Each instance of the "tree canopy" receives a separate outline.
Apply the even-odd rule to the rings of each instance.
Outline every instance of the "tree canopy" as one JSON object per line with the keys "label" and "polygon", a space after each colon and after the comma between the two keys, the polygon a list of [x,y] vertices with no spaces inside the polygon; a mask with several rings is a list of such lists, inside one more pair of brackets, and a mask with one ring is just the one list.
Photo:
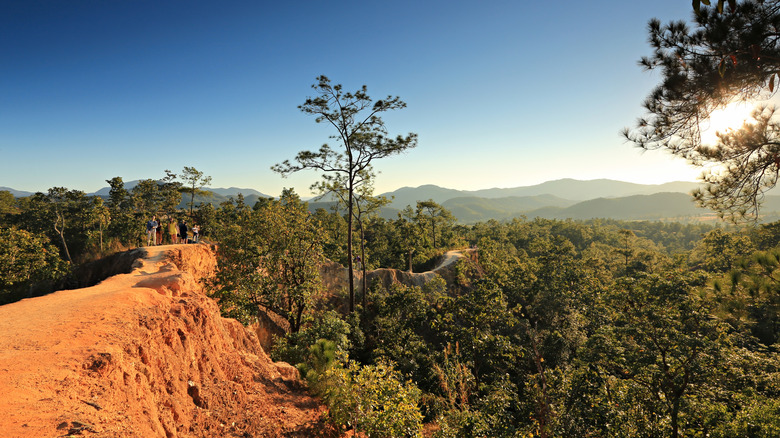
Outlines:
{"label": "tree canopy", "polygon": [[697,165],[707,166],[701,177],[707,185],[695,196],[700,205],[710,207],[732,219],[757,217],[764,193],[776,185],[780,166],[780,127],[775,120],[773,108],[759,105],[753,114],[754,120],[738,130],[719,133],[715,142],[702,141],[702,125],[714,111],[736,101],[756,102],[768,99],[776,92],[776,84],[780,78],[780,0],[738,2],[731,0],[710,5],[709,1],[694,1],[693,22],[675,21],[663,25],[656,18],[650,21],[648,27],[652,55],[641,58],[640,65],[646,69],[661,71],[661,81],[643,103],[648,114],[638,120],[635,128],[625,130],[624,135],[641,148],[666,150]]}

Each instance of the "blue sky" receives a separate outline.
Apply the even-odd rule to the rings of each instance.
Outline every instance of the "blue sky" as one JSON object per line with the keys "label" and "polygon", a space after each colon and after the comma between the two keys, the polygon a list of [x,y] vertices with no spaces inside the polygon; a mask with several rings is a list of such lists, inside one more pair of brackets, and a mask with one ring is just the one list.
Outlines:
{"label": "blue sky", "polygon": [[118,175],[127,180],[163,177],[165,168],[176,172],[190,165],[213,177],[212,187],[246,187],[277,196],[283,187],[293,187],[303,196],[320,175],[309,170],[284,179],[269,168],[305,149],[317,150],[333,132],[296,109],[313,91],[310,87],[322,73],[351,91],[365,84],[372,98],[399,95],[409,107],[384,117],[391,134],[418,133],[419,146],[405,154],[378,161],[377,193],[426,184],[466,190],[530,185],[561,178],[593,179],[606,178],[643,183],[696,179],[699,171],[661,152],[641,153],[618,134],[642,114],[641,102],[659,79],[657,74],[641,71],[636,60],[650,53],[645,26],[650,18],[688,19],[692,10],[690,0],[626,1],[385,1],[290,2],[171,0],[4,0],[0,10],[0,186],[40,192],[56,185],[91,192],[107,185],[104,181]]}

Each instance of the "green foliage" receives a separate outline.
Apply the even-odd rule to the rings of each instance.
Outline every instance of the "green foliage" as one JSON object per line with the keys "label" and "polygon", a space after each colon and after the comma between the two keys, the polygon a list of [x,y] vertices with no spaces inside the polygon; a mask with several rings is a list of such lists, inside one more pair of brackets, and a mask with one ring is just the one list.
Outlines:
{"label": "green foliage", "polygon": [[316,221],[311,220],[305,205],[292,190],[285,190],[280,200],[270,202],[255,211],[242,206],[229,213],[233,223],[222,227],[218,235],[222,243],[218,247],[218,267],[216,275],[210,284],[212,292],[218,298],[223,309],[229,315],[248,323],[260,305],[283,316],[288,321],[293,332],[297,332],[303,323],[305,311],[310,307],[314,295],[320,291],[319,266],[322,255],[320,244],[321,231]]}
{"label": "green foliage", "polygon": [[696,249],[692,252],[690,264],[710,272],[727,272],[736,267],[738,261],[748,256],[756,250],[749,236],[745,233],[733,232],[728,232],[717,227],[705,235]]}
{"label": "green foliage", "polygon": [[292,364],[306,364],[314,359],[309,357],[310,347],[322,340],[332,343],[334,351],[340,354],[347,354],[353,345],[350,338],[354,328],[334,311],[328,311],[316,314],[316,318],[311,318],[310,323],[297,332],[291,333],[284,337],[278,337],[270,354],[277,361],[282,361]]}
{"label": "green foliage", "polygon": [[[425,229],[430,228],[430,233],[423,234],[430,237],[431,246],[434,250],[440,246],[448,244],[447,239],[455,222],[455,218],[451,212],[432,200],[430,199],[426,201],[417,201],[416,212],[421,227]],[[437,247],[437,236],[438,236],[439,245]]]}
{"label": "green foliage", "polygon": [[[425,268],[434,255],[464,241],[477,248],[469,253],[476,262],[463,263],[455,269],[455,285],[437,277],[421,287],[373,284],[366,305],[345,316],[328,306],[333,300],[319,299],[318,267],[324,247],[336,261],[347,262],[345,209],[308,213],[306,204],[289,190],[279,200],[262,199],[250,207],[242,195],[216,206],[206,203],[192,213],[218,247],[218,272],[211,289],[226,315],[251,323],[259,306],[270,309],[286,317],[293,331],[277,342],[272,351],[274,359],[297,364],[313,390],[330,406],[332,420],[369,436],[419,436],[421,420],[436,423],[435,437],[541,437],[776,436],[779,427],[780,365],[776,350],[780,332],[780,260],[776,224],[744,229],[670,223],[526,219],[461,226],[429,220],[437,216],[409,207],[394,221],[366,213],[360,217],[367,267]],[[65,272],[65,243],[77,262],[84,253],[118,241],[132,246],[148,217],[142,202],[163,206],[161,192],[173,188],[158,181],[128,193],[119,177],[109,180],[111,191],[106,201],[62,188],[14,201],[17,211],[3,217],[12,227],[0,226],[0,289],[27,295],[31,285],[50,282]]]}
{"label": "green foliage", "polygon": [[59,279],[68,272],[67,265],[59,258],[57,249],[52,246],[44,236],[33,234],[23,230],[0,227],[0,304],[14,300],[18,294],[25,294],[39,282],[45,282]]}
{"label": "green foliage", "polygon": [[[177,211],[177,207],[181,201],[181,195],[180,191],[182,184],[176,180],[177,176],[166,169],[166,176],[159,180],[149,179],[141,180],[130,192],[130,197],[129,202],[135,212],[144,217],[148,216],[165,214],[172,215]],[[121,194],[121,189],[117,195]]]}
{"label": "green foliage", "polygon": [[714,282],[715,288],[714,297],[720,305],[720,311],[721,317],[737,329],[748,331],[765,345],[772,345],[780,341],[780,287],[778,280],[780,273],[780,251],[775,250],[755,252],[751,257],[744,257],[728,274],[721,277]]}
{"label": "green foliage", "polygon": [[617,379],[623,379],[623,390],[636,394],[631,398],[643,406],[642,419],[649,430],[663,431],[664,435],[676,437],[707,429],[700,421],[709,405],[701,402],[711,396],[711,386],[722,372],[723,357],[731,348],[725,324],[711,318],[710,303],[693,292],[693,288],[704,284],[706,277],[680,274],[672,278],[652,276],[639,280],[627,280],[607,298],[615,310],[612,324],[600,328],[590,340],[589,349],[594,355],[593,360],[605,372]]}
{"label": "green foliage", "polygon": [[[345,365],[336,360],[327,360],[325,354],[320,354],[322,372],[310,372],[307,377],[318,395],[320,395],[329,407],[329,416],[334,423],[350,427],[357,433],[362,433],[369,437],[390,438],[422,436],[422,416],[418,407],[420,392],[413,383],[403,380],[402,376],[388,363],[361,366],[351,360]],[[314,347],[317,352],[321,351],[319,344]]]}
{"label": "green foliage", "polygon": [[[9,215],[18,213],[18,209],[16,206],[16,202],[14,196],[9,191],[1,190],[0,193],[0,219],[5,215]],[[0,225],[2,225],[1,221]]]}

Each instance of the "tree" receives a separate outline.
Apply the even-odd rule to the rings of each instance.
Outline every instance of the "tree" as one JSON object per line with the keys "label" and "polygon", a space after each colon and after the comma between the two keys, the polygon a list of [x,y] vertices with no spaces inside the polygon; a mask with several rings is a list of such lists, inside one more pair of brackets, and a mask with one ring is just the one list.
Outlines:
{"label": "tree", "polygon": [[5,190],[0,190],[0,215],[5,214],[14,214],[18,212],[16,205],[15,198],[10,192]]}
{"label": "tree", "polygon": [[158,185],[156,181],[152,179],[145,179],[139,181],[131,190],[131,201],[136,212],[145,215],[156,213],[159,209],[159,205],[157,193],[158,189]]}
{"label": "tree", "polygon": [[142,213],[136,213],[134,209],[133,195],[125,188],[122,178],[118,176],[106,181],[110,185],[109,197],[106,203],[110,214],[110,220],[108,226],[109,236],[117,240],[123,245],[132,246],[138,245],[140,241],[140,235],[145,229],[138,226],[139,222],[144,223],[146,221],[138,217]]}
{"label": "tree", "polygon": [[336,129],[336,134],[330,137],[339,143],[343,153],[338,151],[325,144],[317,151],[303,151],[298,153],[293,164],[288,160],[273,166],[272,170],[284,176],[306,169],[319,170],[327,174],[334,173],[344,176],[348,202],[347,220],[348,224],[347,243],[350,300],[349,309],[353,312],[355,301],[352,244],[352,237],[355,193],[358,187],[365,182],[363,171],[367,169],[374,160],[398,154],[417,145],[417,135],[413,133],[393,138],[388,137],[388,131],[380,115],[388,111],[405,108],[406,104],[398,97],[389,96],[385,99],[374,102],[368,95],[366,86],[355,92],[343,92],[341,83],[333,86],[327,76],[319,76],[316,83],[312,87],[317,93],[317,97],[308,97],[302,106],[297,107],[304,113],[314,115],[317,123],[326,122]]}
{"label": "tree", "polygon": [[121,177],[118,176],[106,181],[110,185],[109,196],[107,203],[108,206],[113,212],[130,211],[130,193],[124,187],[124,183]]}
{"label": "tree", "polygon": [[416,205],[418,217],[422,218],[426,215],[422,213],[427,213],[426,222],[430,223],[431,234],[433,249],[437,249],[437,242],[436,237],[437,233],[437,229],[436,225],[439,224],[439,234],[442,234],[444,229],[452,226],[455,222],[455,218],[450,211],[445,208],[431,199],[424,201],[418,201]]}
{"label": "tree", "polygon": [[627,279],[606,297],[614,311],[612,324],[602,325],[590,339],[586,349],[593,364],[612,377],[612,394],[616,403],[623,405],[631,400],[644,408],[644,414],[630,422],[637,423],[646,422],[642,426],[650,436],[692,436],[705,434],[701,429],[707,430],[707,425],[702,424],[708,401],[716,401],[717,386],[723,384],[719,376],[726,374],[722,368],[729,346],[727,326],[711,315],[712,303],[697,294],[694,288],[702,286],[706,276],[678,274],[673,278],[652,275],[637,279]]}
{"label": "tree", "polygon": [[100,253],[102,254],[104,250],[104,232],[111,223],[111,217],[109,208],[104,203],[103,199],[97,196],[91,198],[90,209],[86,212],[86,216],[92,226],[97,226]]}
{"label": "tree", "polygon": [[193,214],[194,198],[196,194],[203,195],[211,195],[211,192],[200,189],[211,184],[211,176],[204,176],[203,172],[199,171],[193,167],[189,167],[185,166],[183,169],[181,178],[184,182],[181,191],[185,193],[189,193],[191,196],[190,202],[187,203],[190,209],[190,217]]}
{"label": "tree", "polygon": [[160,206],[159,211],[169,214],[173,214],[178,208],[178,206],[181,202],[181,193],[182,183],[176,181],[177,175],[173,173],[169,170],[165,170],[166,176],[161,179],[158,183],[157,191],[158,193],[157,197]]}
{"label": "tree", "polygon": [[407,267],[409,272],[413,272],[413,255],[422,245],[423,240],[422,231],[416,222],[418,215],[408,204],[402,211],[398,213],[398,218],[396,221],[396,226],[399,231],[400,239],[397,239],[397,243],[402,245],[402,250],[408,263]]}
{"label": "tree", "polygon": [[177,175],[168,170],[165,170],[166,176],[159,180],[149,179],[141,180],[131,191],[131,200],[137,213],[147,215],[163,213],[172,214],[177,208],[181,201],[181,191],[182,184],[176,181]]}
{"label": "tree", "polygon": [[246,209],[224,225],[218,237],[221,243],[218,247],[218,269],[212,284],[212,291],[219,299],[224,312],[245,322],[252,321],[260,305],[287,319],[293,333],[300,329],[305,311],[309,309],[315,294],[320,290],[319,266],[322,258],[320,239],[323,230],[311,219],[306,206],[293,191],[285,189],[280,200],[269,202],[257,210]]}
{"label": "tree", "polygon": [[634,130],[624,130],[624,135],[641,148],[666,150],[696,165],[714,165],[717,170],[701,174],[707,188],[695,194],[698,204],[715,209],[733,220],[758,216],[760,203],[765,192],[776,185],[780,168],[780,126],[774,119],[774,109],[758,107],[753,116],[756,121],[736,131],[720,133],[714,144],[705,144],[701,138],[702,125],[713,111],[732,102],[767,98],[775,92],[775,83],[780,77],[780,41],[777,37],[777,30],[780,26],[780,0],[744,1],[729,0],[725,11],[723,0],[710,7],[704,7],[696,0],[692,31],[682,20],[664,25],[654,19],[649,22],[650,44],[654,50],[651,56],[642,58],[640,65],[649,70],[661,70],[662,80],[643,103],[648,114],[639,120]]}
{"label": "tree", "polygon": [[64,275],[67,271],[67,265],[59,258],[57,250],[49,243],[47,238],[39,234],[13,228],[0,228],[0,304],[14,299],[9,295],[13,292],[27,292],[23,290],[32,287],[36,282],[54,280]]}

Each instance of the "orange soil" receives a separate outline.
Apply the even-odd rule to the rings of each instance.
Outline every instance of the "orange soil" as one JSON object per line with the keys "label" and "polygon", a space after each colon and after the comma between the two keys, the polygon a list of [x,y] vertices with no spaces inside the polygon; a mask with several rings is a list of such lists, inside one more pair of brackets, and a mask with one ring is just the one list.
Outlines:
{"label": "orange soil", "polygon": [[0,306],[0,437],[52,437],[73,436],[112,437],[225,437],[331,436],[333,432],[319,422],[325,408],[303,390],[295,369],[286,364],[273,363],[260,347],[256,335],[233,320],[222,318],[215,302],[204,295],[198,280],[214,271],[215,257],[206,245],[169,245],[145,248],[131,273],[113,276],[94,287],[64,291]]}

